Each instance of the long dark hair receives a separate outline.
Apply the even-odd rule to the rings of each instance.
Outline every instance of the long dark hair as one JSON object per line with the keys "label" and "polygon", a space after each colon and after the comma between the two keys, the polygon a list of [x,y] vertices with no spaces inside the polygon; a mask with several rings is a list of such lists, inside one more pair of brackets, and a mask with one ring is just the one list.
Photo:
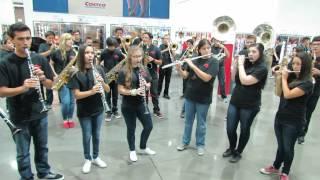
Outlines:
{"label": "long dark hair", "polygon": [[203,46],[208,45],[211,47],[211,45],[210,41],[206,39],[201,39],[203,40],[200,40],[197,46],[198,55],[201,56],[200,50]]}
{"label": "long dark hair", "polygon": [[[290,73],[289,78],[288,76],[289,87],[293,88],[294,86],[295,88],[297,81],[298,83],[302,81],[311,80],[312,76],[311,70],[312,68],[312,58],[308,53],[304,52],[301,52],[296,55],[296,58],[299,58],[301,61],[301,67],[300,72],[298,78],[295,73]],[[293,70],[292,63],[290,63],[289,69],[292,70]],[[295,81],[296,83],[292,82]]]}
{"label": "long dark hair", "polygon": [[77,61],[76,59],[78,69],[80,70],[78,71],[84,72],[86,70],[85,67],[85,51],[87,47],[89,47],[94,48],[90,46],[83,44],[85,45],[81,45],[79,48],[79,50],[77,56],[76,55]]}
{"label": "long dark hair", "polygon": [[[259,43],[254,43],[256,44],[251,44],[249,47],[249,48],[254,47],[258,50],[259,54],[259,58],[254,62],[256,63],[253,63],[246,59],[244,63],[244,65],[245,69],[249,68],[249,67],[258,65],[262,63],[267,67],[265,62],[264,55],[264,48],[263,44]],[[261,83],[260,86],[261,84],[261,89],[264,89],[264,87],[266,83],[267,78],[267,74],[265,77],[266,78],[261,79]]]}

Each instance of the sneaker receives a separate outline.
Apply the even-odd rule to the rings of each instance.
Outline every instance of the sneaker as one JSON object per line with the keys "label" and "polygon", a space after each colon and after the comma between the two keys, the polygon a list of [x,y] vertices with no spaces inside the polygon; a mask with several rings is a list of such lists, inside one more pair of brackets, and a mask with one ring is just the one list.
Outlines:
{"label": "sneaker", "polygon": [[163,119],[163,116],[161,112],[160,111],[156,111],[155,110],[154,115],[160,119]]}
{"label": "sneaker", "polygon": [[298,136],[298,144],[299,144],[303,145],[305,141],[304,138],[304,136],[300,136],[299,138]]}
{"label": "sneaker", "polygon": [[186,113],[182,112],[181,111],[180,118],[184,118],[185,114]]}
{"label": "sneaker", "polygon": [[63,180],[64,178],[64,176],[60,174],[56,174],[54,173],[50,172],[45,176],[43,177],[39,177],[39,179],[44,179],[59,180]]}
{"label": "sneaker", "polygon": [[273,174],[279,174],[279,170],[275,168],[275,167],[271,165],[272,166],[270,166],[263,168],[260,169],[260,173],[268,175]]}
{"label": "sneaker", "polygon": [[110,122],[112,117],[112,114],[109,112],[107,112],[106,116],[105,121]]}
{"label": "sneaker", "polygon": [[204,148],[202,147],[198,147],[197,150],[197,154],[200,156],[204,155]]}
{"label": "sneaker", "polygon": [[242,157],[240,153],[236,152],[234,152],[230,160],[228,161],[231,163],[237,163]]}
{"label": "sneaker", "polygon": [[68,129],[69,128],[69,124],[67,120],[64,120],[63,123],[63,128]]}
{"label": "sneaker", "polygon": [[142,149],[142,152],[143,150],[145,154],[150,155],[155,155],[156,153],[156,152],[147,147],[146,149]]}
{"label": "sneaker", "polygon": [[177,150],[180,151],[182,151],[188,148],[188,145],[184,144],[180,144],[182,145],[177,146]]}
{"label": "sneaker", "polygon": [[281,173],[280,176],[280,180],[289,180],[289,176],[287,174],[283,173]]}
{"label": "sneaker", "polygon": [[164,95],[163,98],[165,98],[169,100],[170,98],[170,96],[168,95]]}
{"label": "sneaker", "polygon": [[223,155],[224,159],[225,157],[229,157],[233,155],[234,152],[232,151],[234,150],[228,149],[223,153],[222,157]]}
{"label": "sneaker", "polygon": [[129,157],[131,161],[136,162],[138,160],[137,156],[136,151],[130,151]]}
{"label": "sneaker", "polygon": [[96,165],[101,168],[103,168],[107,167],[107,164],[102,160],[98,157],[95,159],[94,158],[92,162],[95,166]]}
{"label": "sneaker", "polygon": [[75,126],[75,122],[72,120],[68,120],[70,121],[67,121],[69,125],[69,128],[74,128]]}
{"label": "sneaker", "polygon": [[121,118],[121,116],[117,111],[113,113],[114,117],[117,119]]}
{"label": "sneaker", "polygon": [[91,168],[91,164],[92,162],[91,161],[86,159],[84,164],[82,168],[82,172],[86,174],[90,172]]}

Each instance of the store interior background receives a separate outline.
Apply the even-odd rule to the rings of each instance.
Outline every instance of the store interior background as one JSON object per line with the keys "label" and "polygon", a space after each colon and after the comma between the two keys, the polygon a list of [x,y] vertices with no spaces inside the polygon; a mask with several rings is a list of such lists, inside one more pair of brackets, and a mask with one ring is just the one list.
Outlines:
{"label": "store interior background", "polygon": [[[273,27],[275,34],[280,35],[299,36],[297,37],[307,36],[311,37],[319,33],[320,23],[315,23],[318,13],[320,5],[320,1],[316,0],[303,1],[293,0],[265,0],[261,1],[251,0],[240,0],[242,1],[226,0],[222,1],[216,0],[169,0],[169,19],[144,18],[124,17],[97,16],[73,14],[38,12],[33,11],[33,0],[1,0],[2,10],[0,13],[0,21],[1,27],[0,32],[4,31],[8,25],[18,21],[25,22],[31,29],[34,36],[43,36],[43,33],[39,33],[38,27],[55,24],[63,24],[66,26],[74,26],[74,28],[80,28],[81,32],[87,31],[93,33],[103,28],[104,37],[112,36],[112,26],[137,26],[144,27],[158,33],[160,35],[169,32],[174,40],[177,32],[182,31],[192,33],[201,33],[205,36],[209,33],[213,33],[213,21],[220,16],[229,16],[234,20],[236,31],[230,32],[228,38],[224,40],[232,44],[236,33],[252,33],[255,27],[264,23],[271,25]],[[95,0],[94,2],[99,2],[99,0]]]}

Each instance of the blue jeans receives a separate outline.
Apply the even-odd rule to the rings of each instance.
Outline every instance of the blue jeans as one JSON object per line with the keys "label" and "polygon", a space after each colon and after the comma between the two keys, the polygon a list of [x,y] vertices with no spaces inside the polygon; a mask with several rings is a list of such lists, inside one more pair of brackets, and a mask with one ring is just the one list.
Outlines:
{"label": "blue jeans", "polygon": [[282,172],[288,174],[289,174],[291,166],[294,156],[294,146],[301,128],[300,126],[281,123],[279,123],[276,119],[274,126],[275,134],[277,139],[278,147],[277,151],[276,158],[273,164],[275,168],[279,169],[283,163],[284,167],[283,165]]}
{"label": "blue jeans", "polygon": [[[92,116],[79,118],[80,123],[82,131],[82,140],[83,144],[84,154],[85,159],[89,160],[95,159],[98,157],[99,153],[100,132],[100,131],[103,120],[104,113],[102,113]],[[90,142],[92,136],[93,152],[93,156],[91,156],[90,149]]]}
{"label": "blue jeans", "polygon": [[16,146],[16,150],[17,154],[16,158],[18,166],[18,170],[22,180],[33,180],[33,174],[31,169],[30,154],[29,152],[30,148],[31,137],[33,139],[34,147],[34,154],[35,152],[34,159],[35,165],[38,177],[42,177],[46,175],[50,172],[50,167],[48,163],[48,148],[47,144],[48,140],[48,121],[46,116],[45,118],[37,120],[16,124],[22,131],[13,136]]}
{"label": "blue jeans", "polygon": [[185,125],[182,143],[186,145],[189,145],[191,138],[193,123],[196,115],[197,119],[196,136],[196,146],[199,147],[204,147],[205,145],[206,125],[206,120],[207,114],[210,104],[200,104],[188,99],[185,99]]}
{"label": "blue jeans", "polygon": [[[253,121],[255,117],[260,110],[260,107],[246,108],[239,108],[234,105],[230,103],[228,108],[227,115],[227,133],[229,141],[230,146],[229,149],[233,150],[231,151],[237,150],[237,152],[242,153],[249,139],[250,135],[250,129]],[[237,128],[240,121],[240,136],[238,146],[236,150],[237,140]]]}
{"label": "blue jeans", "polygon": [[72,89],[67,88],[66,85],[63,85],[59,91],[59,95],[61,102],[61,110],[63,118],[63,120],[65,120],[72,119],[74,111],[75,102],[73,94],[71,90]]}
{"label": "blue jeans", "polygon": [[[145,106],[142,102],[141,104],[135,107],[122,105],[121,108],[122,113],[127,127],[127,139],[130,151],[134,151],[135,149],[135,136],[136,122],[136,118],[138,118],[142,124],[143,128],[140,139],[140,149],[144,149],[147,147],[146,145],[151,132],[153,128],[152,118],[151,117],[150,112],[148,108],[145,108]],[[150,113],[146,114],[145,115],[146,110]]]}

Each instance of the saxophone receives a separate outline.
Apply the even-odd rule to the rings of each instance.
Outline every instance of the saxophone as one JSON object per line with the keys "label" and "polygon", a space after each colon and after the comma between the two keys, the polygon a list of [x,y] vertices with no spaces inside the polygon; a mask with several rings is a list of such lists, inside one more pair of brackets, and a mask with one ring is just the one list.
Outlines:
{"label": "saxophone", "polygon": [[125,64],[127,60],[127,58],[126,58],[121,61],[108,72],[106,74],[106,84],[110,84],[112,81],[116,81],[118,77],[118,74],[122,68]]}
{"label": "saxophone", "polygon": [[105,113],[109,112],[110,111],[110,107],[108,105],[106,101],[105,91],[103,87],[102,83],[99,82],[96,77],[101,75],[99,73],[96,69],[93,63],[93,61],[90,61],[92,68],[93,78],[95,86],[97,83],[99,86],[99,92],[101,95],[101,99],[104,109]]}
{"label": "saxophone", "polygon": [[76,55],[75,56],[67,65],[58,76],[54,81],[53,84],[52,89],[58,91],[62,86],[68,82],[74,73],[75,72],[75,68],[73,66],[75,63],[77,59],[77,51],[73,49]]}

